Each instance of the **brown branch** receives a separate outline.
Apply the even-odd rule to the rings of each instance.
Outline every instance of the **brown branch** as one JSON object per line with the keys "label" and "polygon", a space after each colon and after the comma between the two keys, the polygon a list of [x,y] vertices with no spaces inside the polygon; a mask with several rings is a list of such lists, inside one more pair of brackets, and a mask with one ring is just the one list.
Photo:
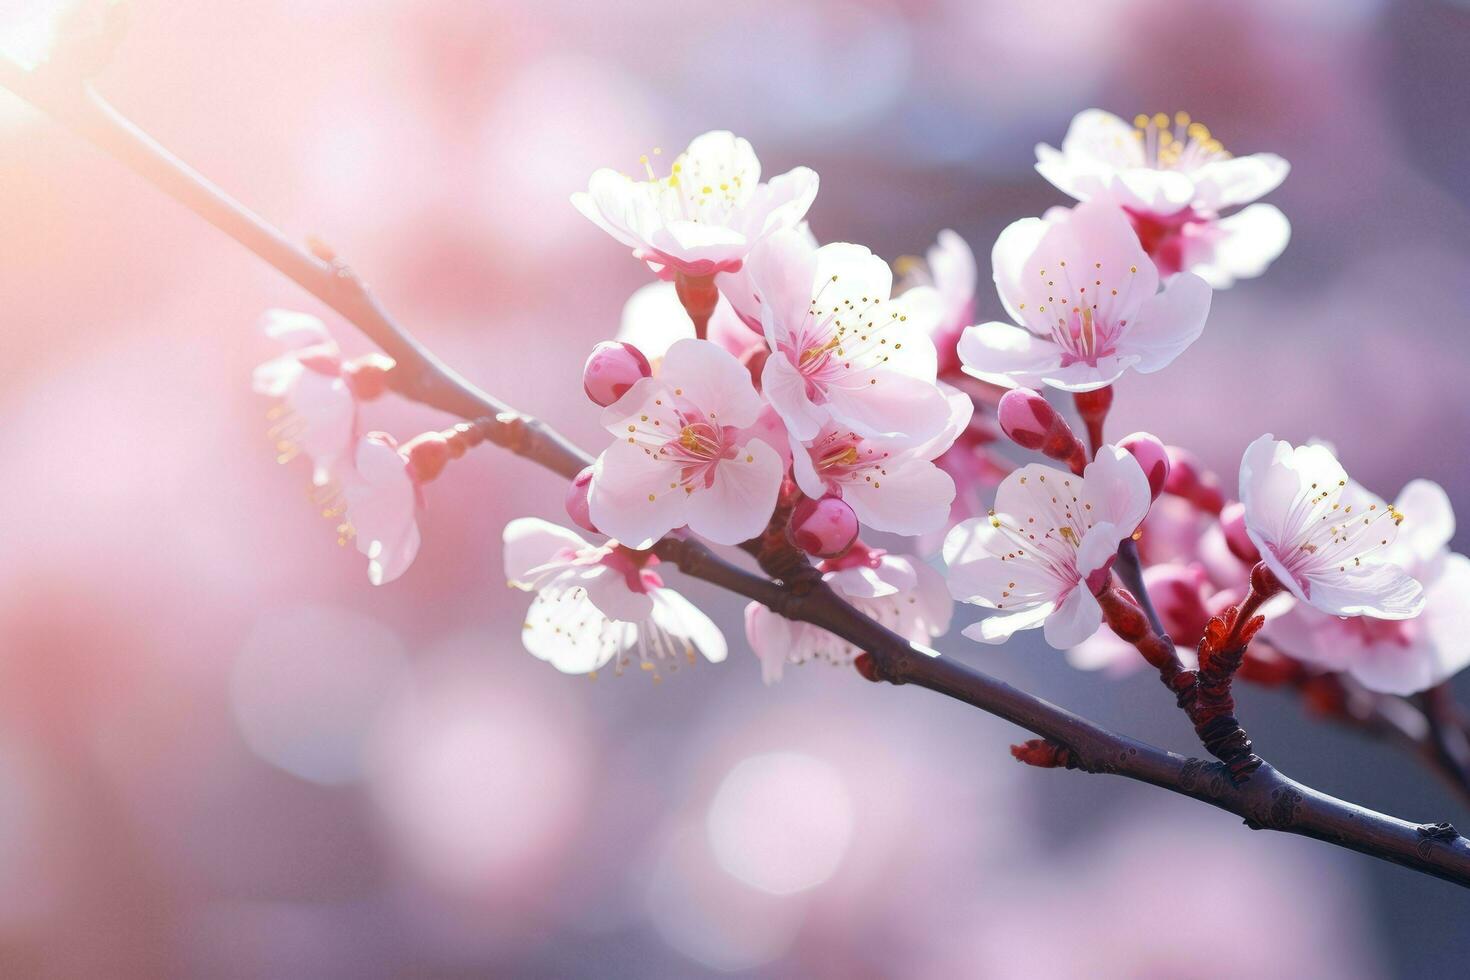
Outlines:
{"label": "brown branch", "polygon": [[[655,545],[657,553],[687,573],[764,604],[780,614],[821,627],[869,653],[871,679],[926,688],[989,712],[1035,733],[1051,747],[1039,754],[1083,771],[1121,775],[1205,802],[1240,816],[1252,828],[1277,830],[1319,839],[1470,887],[1470,843],[1446,824],[1415,824],[1336,799],[1294,782],[1265,764],[1238,786],[1220,764],[1180,756],[1118,734],[948,658],[935,657],[851,608],[815,575],[791,566],[801,585],[778,584],[732,565],[691,539],[671,536]],[[30,73],[0,58],[0,83],[102,148],[312,293],[362,330],[399,364],[399,393],[465,419],[494,418],[485,435],[493,441],[570,479],[589,458],[551,429],[508,408],[455,374],[392,320],[359,279],[341,265],[302,250],[153,141],[79,80]]]}

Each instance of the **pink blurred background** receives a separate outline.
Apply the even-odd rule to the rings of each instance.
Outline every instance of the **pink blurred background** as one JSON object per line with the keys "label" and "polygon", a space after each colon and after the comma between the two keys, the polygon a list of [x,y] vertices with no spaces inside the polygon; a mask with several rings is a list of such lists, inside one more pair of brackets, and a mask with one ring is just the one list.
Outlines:
{"label": "pink blurred background", "polygon": [[[1246,832],[1232,817],[1125,782],[1018,768],[1005,751],[1016,729],[925,693],[874,688],[848,672],[808,666],[767,690],[740,633],[740,603],[679,581],[728,630],[732,658],[666,680],[565,678],[521,651],[516,632],[527,598],[502,586],[498,532],[514,516],[562,517],[554,478],[492,449],[477,451],[430,488],[423,554],[405,579],[379,590],[307,503],[302,465],[277,467],[248,373],[273,352],[254,326],[269,305],[324,312],[296,287],[117,165],[0,92],[0,711],[0,974],[9,977],[703,976],[1364,977],[1458,974],[1470,953],[1466,897],[1441,884],[1310,842]],[[632,168],[641,153],[723,127],[751,138],[770,174],[805,162],[823,176],[811,226],[821,239],[862,241],[889,258],[920,251],[948,225],[984,256],[1004,224],[1063,201],[1030,169],[1036,141],[1057,142],[1077,109],[1191,111],[1237,151],[1279,151],[1295,168],[1273,200],[1293,221],[1294,241],[1268,275],[1218,296],[1205,337],[1166,373],[1125,383],[1112,425],[1192,447],[1226,474],[1254,435],[1330,439],[1354,474],[1384,494],[1421,475],[1469,500],[1466,315],[1470,7],[1446,0],[926,2],[516,4],[393,0],[135,0],[131,32],[99,89],[155,136],[292,235],[326,238],[428,343],[488,390],[598,448],[597,416],[578,392],[581,352],[614,332],[623,301],[647,274],[566,202],[598,165]],[[1311,784],[1414,819],[1470,822],[1470,815],[1394,751],[1306,720],[1288,698],[1247,689],[1241,712],[1264,755]],[[1079,674],[1033,638],[982,650],[955,635],[940,648],[1125,731],[1188,752],[1191,741],[1154,681]],[[0,48],[40,44],[53,2],[0,2]],[[370,420],[405,437],[444,420],[426,410],[384,401]],[[1236,910],[1228,944],[1210,902]],[[1000,310],[987,280],[979,296],[982,318]],[[351,351],[365,348],[346,326],[325,317]]]}

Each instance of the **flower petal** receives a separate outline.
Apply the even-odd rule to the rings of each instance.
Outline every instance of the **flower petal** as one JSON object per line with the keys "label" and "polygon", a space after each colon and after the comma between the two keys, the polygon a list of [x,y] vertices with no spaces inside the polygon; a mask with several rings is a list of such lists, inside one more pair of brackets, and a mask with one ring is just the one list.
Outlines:
{"label": "flower petal", "polygon": [[1097,600],[1086,587],[1073,588],[1069,594],[1046,620],[1044,631],[1045,638],[1050,645],[1059,650],[1069,649],[1085,641],[1097,632],[1102,622],[1101,608]]}
{"label": "flower petal", "polygon": [[1171,278],[1163,291],[1145,301],[1134,322],[1130,324],[1121,342],[1127,351],[1140,357],[1134,368],[1141,373],[1151,373],[1166,367],[1196,340],[1202,333],[1211,304],[1211,289],[1202,278],[1189,272],[1181,272]]}
{"label": "flower petal", "polygon": [[[692,530],[719,544],[735,545],[754,537],[764,530],[774,509],[784,471],[781,456],[762,440],[752,439],[738,450],[735,458],[719,463],[711,486],[688,494],[687,523]],[[596,524],[598,520],[594,509],[593,519]]]}
{"label": "flower petal", "polygon": [[983,381],[1005,387],[1036,387],[1043,376],[1061,370],[1062,350],[1058,345],[1011,324],[989,322],[965,328],[958,343],[958,352],[965,372]]}

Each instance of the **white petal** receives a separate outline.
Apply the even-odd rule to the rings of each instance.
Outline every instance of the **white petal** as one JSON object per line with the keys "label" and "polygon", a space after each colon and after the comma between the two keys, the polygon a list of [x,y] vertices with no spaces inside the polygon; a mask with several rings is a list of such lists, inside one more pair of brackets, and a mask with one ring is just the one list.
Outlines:
{"label": "white petal", "polygon": [[1290,239],[1291,230],[1289,221],[1279,209],[1269,204],[1254,204],[1233,215],[1215,221],[1205,235],[1200,236],[1198,246],[1186,241],[1184,263],[1189,270],[1199,275],[1215,288],[1229,288],[1235,280],[1260,276],[1284,251]]}
{"label": "white petal", "polygon": [[678,592],[662,587],[651,593],[653,605],[652,614],[653,622],[665,632],[690,644],[712,663],[722,663],[727,657],[727,645],[722,633],[708,617]]}
{"label": "white petal", "polygon": [[1053,613],[1056,608],[1054,602],[1049,601],[1003,615],[995,615],[970,625],[963,630],[962,634],[971,639],[990,644],[997,644],[1005,642],[1017,631],[1033,629],[1042,626]]}
{"label": "white petal", "polygon": [[602,532],[635,549],[645,548],[671,530],[686,523],[686,494],[682,487],[670,489],[669,484],[678,480],[678,469],[651,456],[638,446],[619,440],[611,445],[595,462],[593,480],[589,489],[589,508],[592,521]]}
{"label": "white petal", "polygon": [[682,387],[685,396],[704,412],[716,417],[720,424],[746,427],[755,423],[764,406],[751,381],[748,369],[726,350],[707,340],[688,339],[676,342],[665,355],[660,378],[667,386]]}
{"label": "white petal", "polygon": [[1211,289],[1201,277],[1188,272],[1182,272],[1172,277],[1163,291],[1145,301],[1134,322],[1130,323],[1121,341],[1123,349],[1140,357],[1135,369],[1142,373],[1150,373],[1166,367],[1198,338],[1203,330],[1211,303]]}
{"label": "white petal", "polygon": [[874,529],[907,535],[916,535],[937,529],[946,522],[955,493],[955,485],[951,476],[929,461],[911,458],[891,461],[883,474],[872,474],[872,480],[858,479],[845,485],[842,498],[850,504],[861,522]]}
{"label": "white petal", "polygon": [[635,591],[622,573],[606,565],[599,563],[583,566],[576,570],[574,582],[586,590],[588,598],[597,609],[610,620],[637,623],[648,617],[653,610],[654,603],[647,592]]}
{"label": "white petal", "polygon": [[884,368],[876,368],[863,372],[852,386],[834,386],[827,389],[827,408],[833,418],[863,436],[884,439],[898,446],[916,446],[932,440],[945,429],[951,414],[948,399],[935,383]]}
{"label": "white petal", "polygon": [[1345,569],[1328,576],[1309,576],[1302,598],[1324,612],[1341,616],[1363,615],[1392,620],[1407,619],[1419,615],[1425,604],[1424,591],[1419,582],[1398,566],[1381,561]]}
{"label": "white petal", "polygon": [[1394,555],[1403,554],[1410,561],[1427,562],[1440,553],[1449,543],[1455,533],[1455,518],[1449,497],[1441,486],[1431,480],[1417,479],[1404,486],[1394,504],[1405,516],[1395,541]]}
{"label": "white petal", "polygon": [[1122,538],[1128,536],[1141,525],[1148,512],[1152,500],[1148,480],[1137,460],[1128,451],[1109,445],[1101,448],[1096,458],[1087,465],[1084,471],[1083,503],[1092,505],[1087,512],[1091,520],[1116,524]]}
{"label": "white petal", "polygon": [[1290,165],[1283,158],[1271,153],[1257,153],[1210,162],[1196,170],[1193,175],[1197,190],[1196,204],[1203,209],[1217,211],[1255,201],[1280,185],[1290,171]]}
{"label": "white petal", "polygon": [[774,351],[780,343],[787,342],[808,316],[816,273],[816,250],[801,232],[793,230],[780,230],[770,235],[753,250],[746,263],[749,286],[759,301],[759,312],[765,329],[766,339]]}
{"label": "white petal", "polygon": [[1117,526],[1108,522],[1102,522],[1088,529],[1081,541],[1077,550],[1076,560],[1077,570],[1084,583],[1092,573],[1105,567],[1116,556],[1120,541],[1129,535]]}
{"label": "white petal", "polygon": [[537,518],[526,517],[514,519],[506,525],[503,534],[503,560],[506,579],[517,588],[534,588],[530,583],[531,573],[559,559],[593,547],[577,534],[565,528]]}
{"label": "white petal", "polygon": [[768,686],[779,681],[782,677],[784,666],[796,643],[797,624],[774,613],[760,603],[752,602],[745,608],[745,627],[747,640],[752,650],[761,661],[763,682]]}
{"label": "white petal", "polygon": [[309,314],[276,308],[266,311],[262,318],[261,325],[263,331],[270,338],[293,350],[318,346],[333,354],[337,353],[337,345],[320,319]]}
{"label": "white petal", "polygon": [[1046,620],[1044,634],[1048,643],[1056,649],[1064,650],[1082,643],[1097,632],[1102,622],[1101,608],[1097,600],[1085,586],[1079,586],[1072,591]]}
{"label": "white petal", "polygon": [[958,343],[958,352],[965,372],[983,381],[1005,387],[1037,387],[1042,376],[1061,370],[1062,350],[1058,345],[1015,326],[998,322],[989,322],[965,328]]}
{"label": "white petal", "polygon": [[528,611],[521,633],[523,644],[530,653],[564,673],[583,674],[598,669],[637,642],[638,628],[632,623],[611,623],[589,600],[585,591],[573,586],[550,588],[537,594]]}

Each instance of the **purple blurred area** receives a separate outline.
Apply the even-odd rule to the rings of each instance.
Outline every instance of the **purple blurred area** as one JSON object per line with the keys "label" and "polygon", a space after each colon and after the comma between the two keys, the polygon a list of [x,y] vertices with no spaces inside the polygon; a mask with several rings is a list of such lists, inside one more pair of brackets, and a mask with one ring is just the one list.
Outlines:
{"label": "purple blurred area", "polygon": [[[305,464],[277,466],[249,371],[275,352],[255,328],[267,306],[320,313],[351,353],[364,341],[281,276],[102,155],[0,92],[0,790],[0,975],[8,977],[749,976],[902,977],[1458,976],[1470,954],[1469,901],[1449,886],[1305,840],[1246,832],[1234,818],[1129,782],[1019,768],[1005,750],[1019,730],[923,692],[876,688],[849,672],[809,665],[764,689],[734,599],[671,576],[727,630],[732,656],[664,679],[565,677],[524,653],[517,635],[528,597],[501,584],[500,529],[517,515],[564,521],[556,479],[494,449],[477,450],[429,488],[422,555],[404,579],[378,590],[306,499]],[[135,0],[130,34],[98,88],[161,141],[293,236],[320,235],[435,349],[480,385],[597,449],[604,438],[579,387],[583,352],[615,332],[623,302],[648,273],[567,204],[598,165],[632,170],[640,154],[725,127],[751,139],[769,174],[807,163],[822,175],[810,224],[820,239],[861,241],[888,258],[922,252],[940,228],[955,227],[983,258],[1005,224],[1065,201],[1031,170],[1035,142],[1057,143],[1076,110],[1190,111],[1235,151],[1278,151],[1294,169],[1272,200],[1292,219],[1293,242],[1266,276],[1217,295],[1206,334],[1167,372],[1123,382],[1111,431],[1150,430],[1232,476],[1243,446],[1259,433],[1330,440],[1353,475],[1384,495],[1423,475],[1470,502],[1469,277],[1470,107],[1463,74],[1470,6],[1447,0],[1244,0],[1229,4],[881,0],[865,3],[413,3],[406,0]],[[1470,822],[1462,807],[1403,755],[1308,719],[1291,699],[1247,688],[1241,714],[1264,756],[1309,784],[1412,819]],[[987,649],[958,637],[970,609],[940,649],[1122,730],[1187,753],[1191,735],[1154,680],[1077,673],[1035,636]],[[53,2],[0,2],[0,46],[38,43]],[[445,419],[390,400],[370,405],[370,423],[406,438]],[[981,319],[1001,311],[982,267]]]}

